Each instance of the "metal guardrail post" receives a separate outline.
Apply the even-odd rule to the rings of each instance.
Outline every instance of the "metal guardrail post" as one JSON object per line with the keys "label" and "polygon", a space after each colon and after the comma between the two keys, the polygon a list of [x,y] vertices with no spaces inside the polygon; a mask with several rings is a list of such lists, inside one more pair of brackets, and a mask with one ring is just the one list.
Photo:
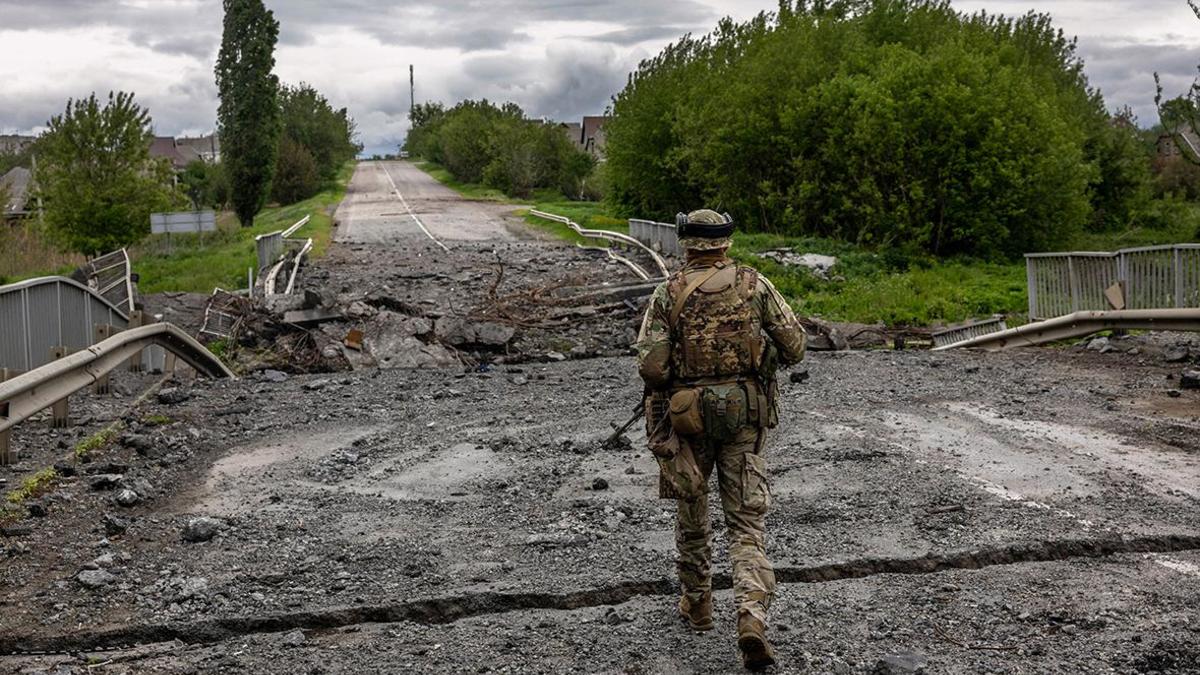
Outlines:
{"label": "metal guardrail post", "polygon": [[1184,275],[1182,249],[1176,246],[1173,251],[1174,298],[1174,308],[1180,308],[1185,307]]}
{"label": "metal guardrail post", "polygon": [[[128,327],[133,328],[140,327],[145,325],[145,317],[141,310],[130,311]],[[128,363],[128,371],[138,373],[143,372],[142,355],[140,351],[131,357]]]}
{"label": "metal guardrail post", "polygon": [[[51,428],[65,428],[69,426],[69,396],[52,403],[52,407]],[[50,361],[55,361],[66,357],[68,352],[67,348],[63,346],[58,346],[50,348]]]}
{"label": "metal guardrail post", "polygon": [[[7,466],[14,462],[17,458],[11,449],[11,429],[5,429],[0,432],[0,466]],[[0,420],[4,420],[8,418],[9,414],[9,402],[2,402],[0,405]]]}
{"label": "metal guardrail post", "polygon": [[[107,373],[97,378],[93,386],[93,393],[100,395],[111,393],[110,379],[110,375]],[[96,324],[94,333],[95,337],[94,342],[100,342],[110,337],[114,334],[113,326],[106,324]]]}

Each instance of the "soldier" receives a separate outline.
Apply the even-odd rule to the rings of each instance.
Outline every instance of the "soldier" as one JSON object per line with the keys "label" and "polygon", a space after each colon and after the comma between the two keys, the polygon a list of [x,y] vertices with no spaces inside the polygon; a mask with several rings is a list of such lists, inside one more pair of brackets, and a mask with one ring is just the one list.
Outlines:
{"label": "soldier", "polygon": [[647,390],[646,413],[650,445],[660,465],[660,497],[677,499],[678,573],[682,589],[678,612],[694,631],[712,629],[711,532],[708,516],[708,477],[717,469],[720,498],[729,535],[737,616],[738,645],[746,668],[757,670],[774,664],[774,652],[766,637],[767,613],[775,588],[774,571],[765,554],[765,517],[770,501],[764,454],[765,430],[777,425],[775,369],[801,361],[805,348],[804,332],[790,308],[770,282],[751,268],[737,265],[726,255],[734,228],[731,218],[706,209],[677,215],[677,234],[686,253],[685,265],[655,290],[638,336],[639,371]]}

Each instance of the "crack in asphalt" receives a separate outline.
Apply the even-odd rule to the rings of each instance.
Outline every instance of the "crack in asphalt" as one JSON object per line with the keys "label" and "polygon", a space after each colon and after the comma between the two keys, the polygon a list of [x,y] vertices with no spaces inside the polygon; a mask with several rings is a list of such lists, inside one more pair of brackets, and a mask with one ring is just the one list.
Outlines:
{"label": "crack in asphalt", "polygon": [[[260,616],[218,617],[163,624],[134,624],[106,630],[82,631],[56,636],[0,636],[0,656],[59,654],[122,649],[177,640],[186,644],[209,644],[244,635],[284,632],[296,629],[325,630],[367,623],[413,622],[427,624],[445,624],[476,616],[527,610],[571,610],[621,604],[635,598],[677,594],[678,582],[672,578],[624,582],[562,593],[514,592],[482,592],[386,604],[290,612]],[[1098,558],[1125,553],[1169,553],[1200,550],[1200,535],[1173,534],[1151,536],[1052,540],[913,557],[870,558],[808,566],[776,566],[776,579],[783,584],[819,583],[862,578],[886,574],[930,574],[950,570],[975,570],[1002,565],[1061,561],[1079,558]],[[733,587],[729,574],[715,574],[713,581],[714,590],[725,590]]]}

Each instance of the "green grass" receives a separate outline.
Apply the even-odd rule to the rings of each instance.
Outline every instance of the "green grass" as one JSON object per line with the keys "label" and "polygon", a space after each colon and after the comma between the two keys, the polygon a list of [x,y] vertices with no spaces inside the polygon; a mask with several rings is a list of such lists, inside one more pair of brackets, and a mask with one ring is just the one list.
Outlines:
{"label": "green grass", "polygon": [[312,237],[314,241],[313,257],[324,255],[332,236],[332,209],[341,201],[355,164],[349,163],[340,171],[334,186],[307,200],[286,206],[266,208],[255,218],[255,224],[249,228],[240,227],[231,213],[223,213],[218,221],[218,232],[202,235],[172,236],[170,251],[164,236],[157,236],[135,247],[132,252],[134,270],[140,276],[139,287],[142,293],[181,291],[207,293],[218,287],[230,289],[246,286],[248,268],[256,266],[254,236],[286,228],[306,216],[311,216],[310,222],[296,233],[295,237]]}

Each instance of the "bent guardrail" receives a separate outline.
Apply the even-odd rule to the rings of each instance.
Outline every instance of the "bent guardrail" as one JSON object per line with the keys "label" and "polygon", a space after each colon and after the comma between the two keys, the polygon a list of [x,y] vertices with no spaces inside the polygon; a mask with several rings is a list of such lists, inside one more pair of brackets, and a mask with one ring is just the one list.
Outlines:
{"label": "bent guardrail", "polygon": [[[665,261],[658,253],[634,237],[622,233],[605,230],[596,230],[583,228],[578,224],[565,217],[533,209],[528,212],[537,217],[565,224],[574,231],[582,236],[590,238],[603,239],[633,246],[642,250],[650,256],[659,270],[662,278],[669,277],[669,272]],[[646,274],[643,278],[650,278]],[[644,272],[638,275],[643,276]]]}
{"label": "bent guardrail", "polygon": [[660,222],[641,219],[628,219],[630,235],[658,252],[676,257],[683,257],[683,252],[679,244],[676,227],[674,224]]}
{"label": "bent guardrail", "polygon": [[0,464],[11,463],[10,440],[11,428],[41,410],[55,407],[55,426],[65,426],[66,407],[63,403],[72,394],[96,382],[148,347],[159,346],[174,354],[201,374],[216,378],[235,378],[234,374],[214,355],[194,339],[173,324],[159,323],[126,330],[85,349],[65,356],[0,384]]}
{"label": "bent guardrail", "polygon": [[1033,346],[1066,339],[1080,337],[1104,330],[1122,329],[1127,330],[1200,331],[1200,308],[1176,309],[1093,311],[1078,312],[1064,316],[972,338],[946,345],[935,347],[933,351],[963,348],[979,348],[989,351],[998,351],[1014,347]]}

